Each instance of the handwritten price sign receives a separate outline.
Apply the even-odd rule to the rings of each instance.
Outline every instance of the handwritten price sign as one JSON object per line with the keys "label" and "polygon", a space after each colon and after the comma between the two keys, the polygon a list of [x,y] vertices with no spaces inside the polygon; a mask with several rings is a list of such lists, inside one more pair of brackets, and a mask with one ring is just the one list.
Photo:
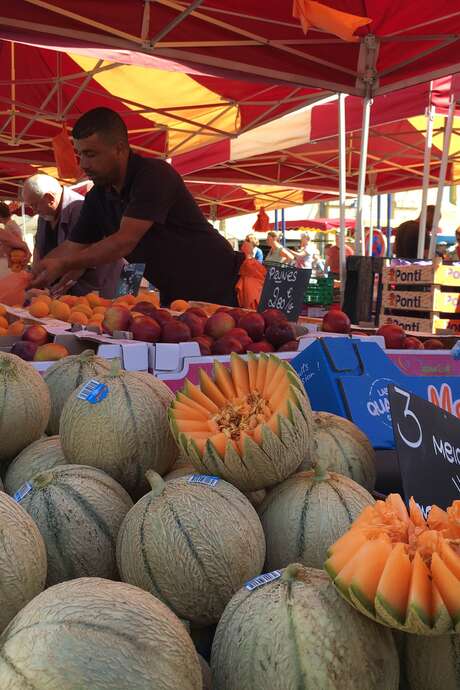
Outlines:
{"label": "handwritten price sign", "polygon": [[299,269],[291,266],[279,265],[268,266],[258,311],[261,312],[268,308],[273,308],[283,312],[289,321],[296,321],[302,308],[305,293],[311,274],[311,270],[307,269]]}

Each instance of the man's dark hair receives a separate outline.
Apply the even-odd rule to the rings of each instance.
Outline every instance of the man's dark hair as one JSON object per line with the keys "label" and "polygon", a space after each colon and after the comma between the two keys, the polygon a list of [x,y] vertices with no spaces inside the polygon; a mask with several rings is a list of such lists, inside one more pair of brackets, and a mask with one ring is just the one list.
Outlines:
{"label": "man's dark hair", "polygon": [[4,220],[8,220],[11,216],[9,208],[7,204],[3,202],[0,202],[0,219]]}
{"label": "man's dark hair", "polygon": [[120,115],[111,109],[103,107],[98,107],[87,112],[79,118],[73,128],[72,133],[73,138],[78,140],[86,138],[96,133],[100,135],[112,144],[121,141],[128,143],[128,134],[126,125]]}

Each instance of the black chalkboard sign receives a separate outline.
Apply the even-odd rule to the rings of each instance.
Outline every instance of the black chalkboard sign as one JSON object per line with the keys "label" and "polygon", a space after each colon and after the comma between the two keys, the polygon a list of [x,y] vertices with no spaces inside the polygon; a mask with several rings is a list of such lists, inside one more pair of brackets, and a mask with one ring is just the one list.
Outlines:
{"label": "black chalkboard sign", "polygon": [[413,496],[426,516],[433,504],[445,509],[455,500],[460,500],[460,420],[437,406],[391,383],[388,389],[394,434],[402,478],[403,487],[406,500]]}
{"label": "black chalkboard sign", "polygon": [[288,321],[296,321],[301,311],[304,300],[305,291],[311,276],[311,269],[302,269],[287,265],[279,264],[266,264],[267,271],[259,305],[258,311],[261,312],[269,308],[274,308],[284,313]]}

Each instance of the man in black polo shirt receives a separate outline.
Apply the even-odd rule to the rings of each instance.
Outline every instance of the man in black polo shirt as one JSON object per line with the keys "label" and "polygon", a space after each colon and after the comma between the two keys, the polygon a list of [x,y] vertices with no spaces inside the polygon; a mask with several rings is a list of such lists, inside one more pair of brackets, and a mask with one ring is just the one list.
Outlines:
{"label": "man in black polo shirt", "polygon": [[146,263],[145,277],[160,290],[162,304],[166,305],[175,299],[193,299],[225,304],[235,304],[235,285],[244,255],[234,252],[229,243],[207,222],[179,174],[165,161],[141,157],[130,150],[125,122],[113,111],[106,108],[97,108],[86,113],[77,121],[72,133],[82,169],[95,185],[86,196],[78,222],[67,241],[40,262],[32,285],[38,287],[49,285],[69,272],[111,262],[122,257],[131,262]]}

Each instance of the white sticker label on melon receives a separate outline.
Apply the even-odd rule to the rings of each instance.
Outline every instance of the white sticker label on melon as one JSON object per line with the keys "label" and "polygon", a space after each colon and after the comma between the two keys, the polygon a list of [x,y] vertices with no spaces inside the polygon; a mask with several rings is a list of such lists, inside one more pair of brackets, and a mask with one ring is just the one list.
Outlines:
{"label": "white sticker label on melon", "polygon": [[188,479],[188,483],[195,484],[203,484],[212,487],[216,486],[220,480],[220,478],[216,476],[203,475],[199,474],[194,474]]}
{"label": "white sticker label on melon", "polygon": [[266,584],[274,581],[281,577],[281,570],[276,570],[269,573],[264,574],[260,575],[245,583],[245,587],[248,591],[252,591],[257,588]]}
{"label": "white sticker label on melon", "polygon": [[26,495],[32,491],[33,487],[31,483],[30,482],[26,482],[25,484],[21,486],[19,490],[13,495],[13,499],[17,502],[19,503]]}
{"label": "white sticker label on melon", "polygon": [[109,389],[107,385],[94,379],[92,379],[84,384],[77,394],[77,398],[88,402],[94,404],[101,402],[108,395]]}

